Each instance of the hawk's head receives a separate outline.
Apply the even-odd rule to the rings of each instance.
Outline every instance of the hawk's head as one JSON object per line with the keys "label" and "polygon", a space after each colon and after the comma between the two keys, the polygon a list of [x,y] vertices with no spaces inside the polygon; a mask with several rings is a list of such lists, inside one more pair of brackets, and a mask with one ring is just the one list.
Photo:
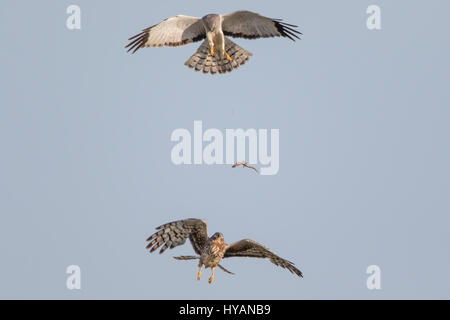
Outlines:
{"label": "hawk's head", "polygon": [[218,232],[211,236],[210,240],[212,251],[216,254],[223,256],[224,253],[226,249],[226,245],[223,236],[223,234],[219,232]]}
{"label": "hawk's head", "polygon": [[212,31],[221,30],[221,16],[217,14],[208,14],[202,18],[203,23],[207,31]]}
{"label": "hawk's head", "polygon": [[211,238],[211,240],[213,240],[222,239],[223,241],[223,234],[219,232],[216,232]]}

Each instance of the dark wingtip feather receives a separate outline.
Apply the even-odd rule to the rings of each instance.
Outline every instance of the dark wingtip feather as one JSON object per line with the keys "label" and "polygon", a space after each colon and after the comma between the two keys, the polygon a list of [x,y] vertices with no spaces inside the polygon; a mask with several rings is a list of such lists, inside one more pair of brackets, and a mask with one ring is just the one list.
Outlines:
{"label": "dark wingtip feather", "polygon": [[129,38],[128,40],[131,41],[124,48],[128,48],[127,52],[133,51],[130,53],[134,54],[139,49],[144,47],[146,42],[147,42],[149,36],[148,32],[150,28],[149,28],[142,30],[142,32],[136,35]]}
{"label": "dark wingtip feather", "polygon": [[300,270],[295,267],[293,263],[291,263],[290,268],[289,270],[293,273],[299,276],[299,277],[303,278],[303,274]]}
{"label": "dark wingtip feather", "polygon": [[299,31],[294,29],[299,27],[296,25],[286,23],[281,19],[271,19],[273,20],[278,31],[283,37],[287,37],[293,41],[295,41],[295,38],[300,40],[302,39],[298,36],[301,35],[303,34]]}

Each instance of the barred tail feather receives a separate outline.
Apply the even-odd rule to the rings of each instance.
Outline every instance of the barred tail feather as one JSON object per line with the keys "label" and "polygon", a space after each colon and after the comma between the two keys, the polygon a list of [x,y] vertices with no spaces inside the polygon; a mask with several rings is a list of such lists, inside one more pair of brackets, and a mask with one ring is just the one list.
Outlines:
{"label": "barred tail feather", "polygon": [[196,260],[200,258],[197,256],[180,256],[178,257],[174,257],[174,259],[179,260]]}
{"label": "barred tail feather", "polygon": [[206,39],[185,64],[187,66],[196,70],[194,71],[201,71],[204,73],[209,73],[213,74],[230,72],[242,65],[246,63],[253,54],[242,48],[229,39],[225,37],[225,49],[232,59],[232,61],[228,61],[225,56],[222,59],[216,51],[215,56],[211,56],[208,42]]}
{"label": "barred tail feather", "polygon": [[228,270],[219,264],[218,267],[224,271],[224,272],[234,275],[234,273]]}

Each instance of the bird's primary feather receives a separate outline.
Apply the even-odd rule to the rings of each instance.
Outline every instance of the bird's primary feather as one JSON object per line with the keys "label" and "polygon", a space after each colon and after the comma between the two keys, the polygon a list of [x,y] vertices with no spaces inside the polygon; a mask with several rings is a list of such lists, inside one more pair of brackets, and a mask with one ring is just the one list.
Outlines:
{"label": "bird's primary feather", "polygon": [[224,34],[229,36],[250,39],[277,37],[286,37],[294,41],[295,39],[300,39],[301,32],[294,29],[298,27],[297,26],[285,23],[280,19],[273,19],[259,15],[259,14],[249,11],[237,11],[223,16],[223,22],[222,27]]}

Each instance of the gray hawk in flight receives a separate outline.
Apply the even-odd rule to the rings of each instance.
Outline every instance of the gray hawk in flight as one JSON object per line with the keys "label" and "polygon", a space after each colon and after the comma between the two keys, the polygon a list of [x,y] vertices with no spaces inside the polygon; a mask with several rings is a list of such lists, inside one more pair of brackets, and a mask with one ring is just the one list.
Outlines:
{"label": "gray hawk in flight", "polygon": [[147,239],[148,243],[146,249],[149,249],[151,253],[161,247],[159,253],[161,254],[168,248],[172,249],[185,243],[188,237],[197,256],[188,256],[174,257],[178,260],[199,260],[199,270],[197,280],[200,280],[203,265],[204,267],[212,269],[212,274],[209,279],[209,283],[213,283],[215,269],[218,267],[228,273],[232,273],[219,264],[223,258],[238,257],[268,258],[273,264],[287,269],[292,273],[303,278],[302,272],[295,267],[293,263],[280,257],[271,251],[266,247],[252,240],[246,239],[230,244],[224,242],[223,233],[217,232],[208,238],[207,222],[203,220],[191,218],[172,222],[162,225],[155,229],[159,230]]}
{"label": "gray hawk in flight", "polygon": [[231,41],[228,37],[251,39],[277,37],[285,37],[292,40],[299,39],[300,32],[296,30],[297,26],[283,22],[281,19],[271,19],[249,11],[238,11],[233,13],[224,15],[216,14],[209,14],[201,18],[182,15],[171,17],[156,25],[145,29],[140,33],[130,38],[130,42],[126,47],[128,51],[134,53],[141,48],[148,47],[179,46],[198,41],[205,40],[198,49],[184,65],[196,70],[212,74],[230,72],[246,62],[252,54]]}

